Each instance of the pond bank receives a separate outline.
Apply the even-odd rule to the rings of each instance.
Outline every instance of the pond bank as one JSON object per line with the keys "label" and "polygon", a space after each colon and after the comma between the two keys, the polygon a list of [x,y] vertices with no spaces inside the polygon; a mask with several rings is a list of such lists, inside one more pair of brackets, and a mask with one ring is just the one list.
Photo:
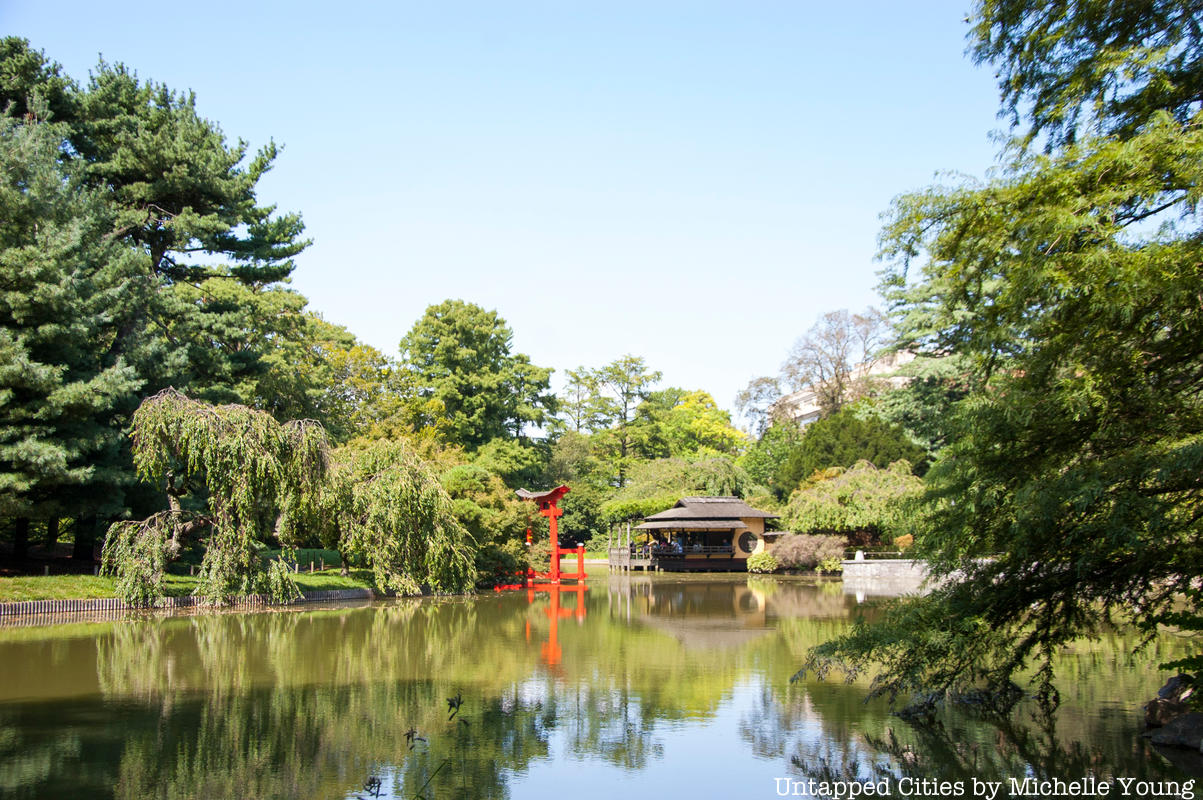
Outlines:
{"label": "pond bank", "polygon": [[[0,619],[73,614],[104,614],[146,610],[168,610],[199,607],[204,603],[203,599],[188,595],[168,597],[150,609],[133,606],[118,598],[64,599],[50,599],[0,603]],[[302,597],[292,603],[321,602],[374,599],[377,594],[370,588],[352,588],[303,592]],[[251,595],[232,602],[222,608],[252,608],[270,605],[292,605],[273,603],[267,595]]]}

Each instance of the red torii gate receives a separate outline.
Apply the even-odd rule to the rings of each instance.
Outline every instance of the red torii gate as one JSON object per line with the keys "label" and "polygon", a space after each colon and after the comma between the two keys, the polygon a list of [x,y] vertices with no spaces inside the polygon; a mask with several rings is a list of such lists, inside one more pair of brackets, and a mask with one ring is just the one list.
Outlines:
{"label": "red torii gate", "polygon": [[[575,580],[582,583],[586,577],[584,566],[584,548],[581,544],[572,549],[560,549],[558,537],[558,519],[565,512],[557,506],[558,501],[571,490],[567,485],[561,485],[553,489],[542,492],[533,492],[521,488],[515,492],[521,499],[534,501],[538,507],[540,514],[549,519],[550,545],[550,568],[548,573],[540,573],[529,567],[526,577],[526,586],[532,586],[534,578],[545,578],[550,584],[558,585],[562,579]],[[560,563],[562,554],[576,552],[578,564],[577,573],[560,573]],[[531,543],[531,531],[528,526],[526,533],[528,547]]]}

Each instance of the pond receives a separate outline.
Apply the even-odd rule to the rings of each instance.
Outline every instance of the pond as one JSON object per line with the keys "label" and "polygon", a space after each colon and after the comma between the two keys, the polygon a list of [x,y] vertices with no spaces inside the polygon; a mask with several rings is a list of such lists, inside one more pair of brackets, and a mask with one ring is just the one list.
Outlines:
{"label": "pond", "polygon": [[1190,761],[1176,765],[1139,737],[1142,705],[1166,679],[1155,665],[1172,657],[1182,644],[1167,635],[1133,658],[1134,637],[1118,632],[1075,646],[1058,664],[1063,705],[1052,725],[1042,723],[1028,703],[1000,725],[952,708],[935,728],[914,728],[880,703],[864,703],[865,684],[790,680],[808,648],[845,630],[862,606],[837,583],[722,576],[636,576],[592,578],[584,591],[510,592],[463,598],[402,600],[248,613],[134,616],[112,621],[0,627],[0,798],[344,798],[365,797],[484,798],[769,798],[851,786],[836,782],[853,776],[895,796],[989,796],[985,781],[1003,781],[998,797],[1041,794],[1024,778],[1116,780],[1108,796],[1191,796]]}

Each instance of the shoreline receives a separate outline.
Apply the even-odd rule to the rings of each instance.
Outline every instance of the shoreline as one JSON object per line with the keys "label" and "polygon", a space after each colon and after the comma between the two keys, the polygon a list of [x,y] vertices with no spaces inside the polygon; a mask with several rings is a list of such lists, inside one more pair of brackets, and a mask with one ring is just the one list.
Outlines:
{"label": "shoreline", "polygon": [[[369,588],[318,590],[303,592],[301,597],[288,603],[274,603],[265,595],[250,595],[221,606],[207,606],[203,599],[189,595],[169,597],[150,607],[132,606],[119,598],[58,599],[30,600],[0,603],[0,625],[14,622],[23,623],[34,621],[49,624],[68,621],[60,617],[83,615],[121,615],[138,612],[172,611],[185,609],[226,610],[245,608],[286,608],[305,603],[373,600],[383,596]],[[46,618],[39,620],[30,619],[38,617]]]}

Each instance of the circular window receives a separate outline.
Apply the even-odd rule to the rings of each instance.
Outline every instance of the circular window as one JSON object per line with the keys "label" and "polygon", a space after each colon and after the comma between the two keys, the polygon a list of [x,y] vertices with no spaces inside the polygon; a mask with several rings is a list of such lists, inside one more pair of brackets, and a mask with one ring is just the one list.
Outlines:
{"label": "circular window", "polygon": [[746,553],[752,553],[755,548],[757,540],[755,536],[749,531],[746,531],[738,537],[738,544],[741,550]]}

